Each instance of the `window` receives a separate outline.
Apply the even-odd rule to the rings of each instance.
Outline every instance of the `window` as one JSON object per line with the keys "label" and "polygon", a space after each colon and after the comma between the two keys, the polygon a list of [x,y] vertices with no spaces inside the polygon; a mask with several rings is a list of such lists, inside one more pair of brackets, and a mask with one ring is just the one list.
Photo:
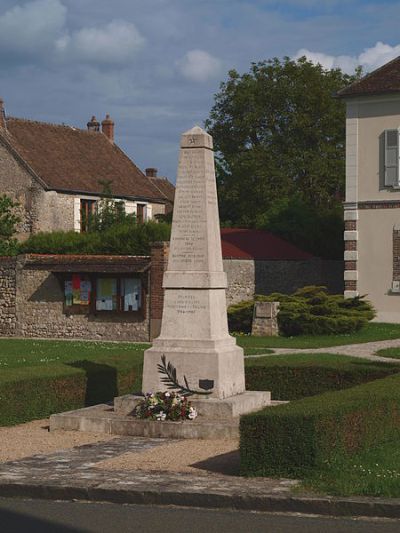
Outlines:
{"label": "window", "polygon": [[85,313],[94,312],[104,312],[102,311],[125,313],[142,311],[142,283],[140,277],[124,276],[117,276],[78,274],[74,274],[64,282],[65,308],[70,311]]}
{"label": "window", "polygon": [[384,134],[385,152],[385,168],[384,166],[385,172],[384,174],[385,178],[385,186],[392,187],[397,187],[400,185],[399,180],[399,130],[394,129],[392,130],[385,130]]}
{"label": "window", "polygon": [[87,232],[90,230],[90,226],[96,211],[96,200],[84,199],[80,199],[80,232]]}

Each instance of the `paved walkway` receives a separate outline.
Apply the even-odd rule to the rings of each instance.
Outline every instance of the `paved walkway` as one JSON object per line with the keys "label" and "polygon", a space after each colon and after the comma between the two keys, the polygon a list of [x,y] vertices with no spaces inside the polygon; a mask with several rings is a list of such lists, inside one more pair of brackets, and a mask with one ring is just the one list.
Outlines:
{"label": "paved walkway", "polygon": [[377,351],[389,348],[397,347],[400,348],[400,339],[392,339],[365,343],[344,345],[331,347],[319,348],[315,349],[309,348],[296,349],[292,348],[272,348],[274,353],[265,354],[247,355],[246,358],[254,358],[277,355],[301,353],[328,353],[337,354],[376,361],[395,363],[400,364],[400,359],[385,357],[374,355]]}
{"label": "paved walkway", "polygon": [[162,472],[105,470],[96,468],[96,463],[127,452],[140,453],[151,448],[165,444],[168,440],[128,437],[121,437],[109,441],[95,443],[46,455],[38,455],[12,462],[5,463],[0,466],[0,497],[35,498],[53,500],[73,500],[158,505],[174,505],[184,507],[223,508],[270,512],[284,512],[344,516],[371,516],[393,518],[400,518],[400,499],[362,498],[338,498],[307,494],[296,489],[297,481],[288,479],[246,478],[217,474],[194,475],[185,473],[170,473]]}

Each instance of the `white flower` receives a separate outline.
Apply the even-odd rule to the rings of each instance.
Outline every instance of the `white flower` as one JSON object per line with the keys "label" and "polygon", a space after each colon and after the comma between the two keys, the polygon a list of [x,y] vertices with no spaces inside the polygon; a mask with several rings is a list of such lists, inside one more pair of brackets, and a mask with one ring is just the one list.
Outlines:
{"label": "white flower", "polygon": [[172,395],[168,392],[166,392],[165,394],[165,398],[166,396],[167,398],[171,396]]}

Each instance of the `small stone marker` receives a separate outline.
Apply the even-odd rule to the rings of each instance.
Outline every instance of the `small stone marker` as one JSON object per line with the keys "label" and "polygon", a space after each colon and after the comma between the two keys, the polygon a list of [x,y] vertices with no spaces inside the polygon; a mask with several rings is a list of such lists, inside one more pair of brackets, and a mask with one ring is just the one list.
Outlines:
{"label": "small stone marker", "polygon": [[257,336],[275,336],[279,334],[279,331],[277,317],[279,310],[279,302],[255,302],[253,314],[252,329],[252,335]]}
{"label": "small stone marker", "polygon": [[166,390],[157,368],[163,354],[177,370],[178,379],[185,375],[191,388],[197,390],[213,382],[212,397],[221,399],[245,392],[243,349],[237,346],[234,338],[229,335],[226,308],[226,295],[227,279],[223,268],[212,137],[197,126],[182,135],[168,265],[164,278],[165,297],[160,337],[154,340],[152,348],[145,350],[142,392],[152,392]]}

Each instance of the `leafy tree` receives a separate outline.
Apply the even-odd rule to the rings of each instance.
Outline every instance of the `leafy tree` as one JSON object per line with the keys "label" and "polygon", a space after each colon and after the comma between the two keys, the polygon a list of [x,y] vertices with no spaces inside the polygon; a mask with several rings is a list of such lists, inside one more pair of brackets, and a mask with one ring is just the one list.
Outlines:
{"label": "leafy tree", "polygon": [[360,70],[353,76],[345,75],[340,69],[326,70],[320,65],[314,65],[304,57],[295,61],[286,57],[281,61],[277,58],[252,64],[249,72],[241,75],[235,70],[230,71],[228,80],[221,85],[205,127],[213,137],[217,155],[216,162],[220,204],[221,221],[226,224],[251,227],[268,227],[270,221],[279,211],[287,209],[289,202],[293,198],[318,210],[334,208],[343,194],[345,171],[345,108],[343,102],[332,97],[336,92],[361,75]]}
{"label": "leafy tree", "polygon": [[18,203],[13,202],[11,198],[4,194],[0,196],[0,255],[4,256],[7,255],[15,255],[17,252],[17,241],[14,237],[16,230],[16,225],[20,222],[20,218],[15,211],[18,206]]}
{"label": "leafy tree", "polygon": [[114,226],[131,222],[135,222],[135,215],[126,215],[124,203],[116,200],[113,197],[111,185],[112,181],[98,181],[103,188],[100,199],[97,203],[95,213],[90,216],[90,220],[88,222],[89,231],[104,231]]}

